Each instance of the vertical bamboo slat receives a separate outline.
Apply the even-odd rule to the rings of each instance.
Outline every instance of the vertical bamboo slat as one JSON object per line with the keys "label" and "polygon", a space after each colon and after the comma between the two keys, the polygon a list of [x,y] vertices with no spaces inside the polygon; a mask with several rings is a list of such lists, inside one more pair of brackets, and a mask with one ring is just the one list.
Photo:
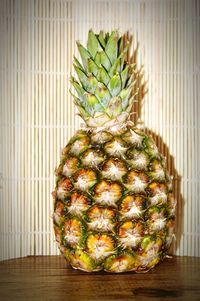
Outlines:
{"label": "vertical bamboo slat", "polygon": [[172,175],[177,203],[177,236],[173,246],[173,254],[200,256],[200,226],[199,222],[200,210],[199,200],[200,190],[200,161],[199,157],[200,147],[200,101],[200,67],[200,2],[196,0],[134,0],[0,0],[0,126],[1,130],[0,171],[0,259],[10,258],[28,255],[59,254],[54,237],[51,217],[53,206],[51,192],[54,188],[54,169],[59,163],[60,150],[83,122],[78,116],[69,92],[70,87],[69,78],[72,71],[73,54],[79,57],[75,41],[80,40],[85,45],[88,31],[91,27],[93,31],[119,29],[121,33],[128,31],[133,35],[135,47],[139,41],[138,63],[144,65],[145,77],[147,81],[148,93],[145,98],[141,116],[145,130],[155,138],[159,148],[166,157],[169,169]]}

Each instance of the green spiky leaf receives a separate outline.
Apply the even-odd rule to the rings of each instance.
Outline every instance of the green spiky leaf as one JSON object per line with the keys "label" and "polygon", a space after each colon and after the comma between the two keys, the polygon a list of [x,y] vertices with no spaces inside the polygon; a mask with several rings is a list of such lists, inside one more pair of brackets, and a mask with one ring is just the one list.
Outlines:
{"label": "green spiky leaf", "polygon": [[83,71],[84,71],[83,67],[76,57],[74,55],[73,59],[74,57],[74,65],[76,66]]}
{"label": "green spiky leaf", "polygon": [[97,52],[99,52],[103,50],[96,36],[92,30],[89,30],[88,37],[87,48],[92,57],[95,58]]}
{"label": "green spiky leaf", "polygon": [[77,44],[78,48],[82,61],[83,65],[86,71],[88,68],[88,59],[92,57],[91,56],[89,52],[88,52],[86,48],[84,48],[78,41]]}
{"label": "green spiky leaf", "polygon": [[124,39],[120,37],[117,31],[113,31],[105,34],[101,31],[96,35],[91,29],[88,34],[87,49],[78,42],[78,47],[82,62],[81,64],[75,56],[74,59],[74,67],[79,80],[72,78],[72,83],[77,93],[76,99],[74,96],[74,101],[77,106],[79,111],[86,123],[90,126],[95,127],[100,123],[101,125],[113,119],[121,120],[123,122],[127,119],[133,104],[134,98],[131,93],[133,81],[136,77],[136,74],[130,65],[126,62],[129,45],[128,41],[124,47]]}
{"label": "green spiky leaf", "polygon": [[96,63],[90,58],[88,60],[88,65],[87,63],[88,67],[88,72],[93,74],[95,77],[97,74],[99,69]]}
{"label": "green spiky leaf", "polygon": [[71,79],[71,83],[75,89],[77,93],[83,107],[86,107],[87,103],[87,100],[85,96],[85,91],[76,80],[72,77]]}
{"label": "green spiky leaf", "polygon": [[124,63],[126,55],[127,55],[127,49],[125,49],[119,56],[114,63],[110,69],[109,72],[110,77],[114,76],[117,72],[121,72],[123,68]]}
{"label": "green spiky leaf", "polygon": [[104,108],[99,101],[95,95],[91,94],[86,92],[85,95],[85,96],[87,100],[87,104],[86,108],[89,113],[91,113],[92,117],[95,113],[96,112],[103,112],[104,110]]}
{"label": "green spiky leaf", "polygon": [[92,90],[92,87],[88,79],[88,78],[84,72],[79,68],[75,65],[74,64],[74,68],[82,85],[85,90],[91,93],[92,93],[91,88]]}
{"label": "green spiky leaf", "polygon": [[109,71],[109,76],[112,77],[117,73],[119,73],[121,68],[121,60],[119,57],[112,66]]}
{"label": "green spiky leaf", "polygon": [[110,77],[107,72],[103,66],[102,66],[98,69],[98,73],[97,71],[96,77],[98,81],[103,83],[107,86],[110,80]]}
{"label": "green spiky leaf", "polygon": [[98,34],[98,39],[101,44],[104,49],[106,45],[104,37],[103,31],[100,31],[99,36]]}
{"label": "green spiky leaf", "polygon": [[130,67],[128,64],[124,70],[122,70],[122,71],[120,75],[121,75],[122,89],[126,86],[126,82],[128,77],[129,69],[130,71]]}
{"label": "green spiky leaf", "polygon": [[110,60],[111,64],[114,64],[115,60],[116,61],[118,53],[118,33],[115,31],[113,31],[110,36],[105,48],[105,51],[107,55]]}
{"label": "green spiky leaf", "polygon": [[92,75],[90,75],[88,76],[88,80],[90,87],[90,93],[94,94],[95,91],[98,84],[98,82],[96,78]]}
{"label": "green spiky leaf", "polygon": [[95,92],[96,97],[99,99],[104,106],[106,106],[108,102],[111,98],[112,97],[107,87],[102,83],[98,82]]}
{"label": "green spiky leaf", "polygon": [[109,101],[108,106],[106,110],[107,114],[112,118],[114,118],[120,115],[122,111],[122,106],[120,97],[114,97]]}
{"label": "green spiky leaf", "polygon": [[117,74],[113,76],[110,81],[108,85],[109,90],[112,96],[114,97],[118,95],[121,89],[121,79],[119,74]]}
{"label": "green spiky leaf", "polygon": [[80,117],[81,115],[84,119],[90,116],[88,113],[89,112],[86,112],[85,108],[82,107],[80,99],[78,98],[74,95],[73,96],[74,102],[80,114]]}
{"label": "green spiky leaf", "polygon": [[104,66],[106,70],[109,70],[111,66],[111,65],[110,61],[108,57],[104,51],[100,51],[102,52],[97,52],[95,58],[95,63],[98,64],[96,65],[100,67],[102,65]]}
{"label": "green spiky leaf", "polygon": [[129,86],[129,88],[122,89],[119,94],[120,97],[122,101],[122,107],[124,111],[127,107],[129,103],[130,96],[132,91],[132,86]]}

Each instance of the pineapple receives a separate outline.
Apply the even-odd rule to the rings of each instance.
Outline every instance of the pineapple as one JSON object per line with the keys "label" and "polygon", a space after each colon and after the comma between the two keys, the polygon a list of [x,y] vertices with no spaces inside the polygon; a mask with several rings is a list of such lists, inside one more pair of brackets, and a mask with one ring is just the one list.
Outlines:
{"label": "pineapple", "polygon": [[134,126],[130,120],[130,116],[134,100],[133,92],[136,79],[136,73],[133,66],[127,61],[129,45],[123,46],[122,38],[117,31],[105,34],[101,32],[95,35],[91,29],[88,34],[87,49],[77,42],[82,64],[74,57],[74,66],[78,79],[70,78],[76,93],[73,97],[80,114],[86,125],[84,129],[79,130],[71,139],[62,151],[60,164],[56,170],[56,185],[54,193],[54,205],[53,220],[56,239],[61,252],[73,268],[91,272],[103,270],[116,273],[130,271],[141,272],[150,270],[165,257],[172,241],[175,217],[175,202],[172,192],[172,183],[166,168],[165,158],[160,154],[152,138]]}

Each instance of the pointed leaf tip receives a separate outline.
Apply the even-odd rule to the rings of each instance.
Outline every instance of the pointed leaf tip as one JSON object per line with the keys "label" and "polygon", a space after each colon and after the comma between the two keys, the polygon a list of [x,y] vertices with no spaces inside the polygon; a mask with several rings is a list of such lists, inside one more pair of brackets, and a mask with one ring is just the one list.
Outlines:
{"label": "pointed leaf tip", "polygon": [[121,89],[121,79],[119,74],[117,74],[113,76],[110,81],[108,85],[108,90],[109,88],[111,95],[114,96],[112,97],[117,96]]}
{"label": "pointed leaf tip", "polygon": [[105,48],[106,44],[103,31],[101,30],[98,36],[98,39],[102,47]]}
{"label": "pointed leaf tip", "polygon": [[98,51],[102,51],[103,50],[98,40],[98,39],[92,30],[89,30],[88,35],[88,39],[87,46],[88,50],[93,58],[95,58],[96,54]]}
{"label": "pointed leaf tip", "polygon": [[110,60],[112,65],[113,65],[117,58],[118,52],[118,41],[119,37],[118,36],[118,32],[114,31],[113,31],[110,36],[106,45],[105,50],[106,53]]}
{"label": "pointed leaf tip", "polygon": [[86,71],[88,68],[88,60],[91,56],[87,49],[81,44],[78,42],[77,43],[78,48],[82,61],[83,65]]}

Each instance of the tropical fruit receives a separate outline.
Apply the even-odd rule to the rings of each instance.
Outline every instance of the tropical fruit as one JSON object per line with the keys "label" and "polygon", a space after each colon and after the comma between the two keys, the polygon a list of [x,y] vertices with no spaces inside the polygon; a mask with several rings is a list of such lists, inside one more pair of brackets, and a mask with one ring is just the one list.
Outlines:
{"label": "tropical fruit", "polygon": [[171,179],[166,169],[166,160],[159,151],[152,138],[136,127],[130,120],[130,115],[135,97],[133,93],[136,76],[133,65],[128,62],[127,55],[129,44],[123,45],[121,36],[115,31],[105,34],[101,31],[98,35],[89,30],[87,48],[78,43],[78,47],[82,61],[81,64],[75,57],[74,66],[78,79],[70,78],[76,94],[72,96],[82,118],[85,122],[85,128],[77,131],[62,151],[60,164],[56,170],[56,187],[53,193],[54,199],[54,207],[53,220],[56,239],[61,252],[73,268],[79,269],[90,272],[104,270],[110,272],[119,272],[134,271],[138,272],[147,271],[160,262],[166,255],[172,241],[175,217],[175,209],[176,203],[173,197]]}

